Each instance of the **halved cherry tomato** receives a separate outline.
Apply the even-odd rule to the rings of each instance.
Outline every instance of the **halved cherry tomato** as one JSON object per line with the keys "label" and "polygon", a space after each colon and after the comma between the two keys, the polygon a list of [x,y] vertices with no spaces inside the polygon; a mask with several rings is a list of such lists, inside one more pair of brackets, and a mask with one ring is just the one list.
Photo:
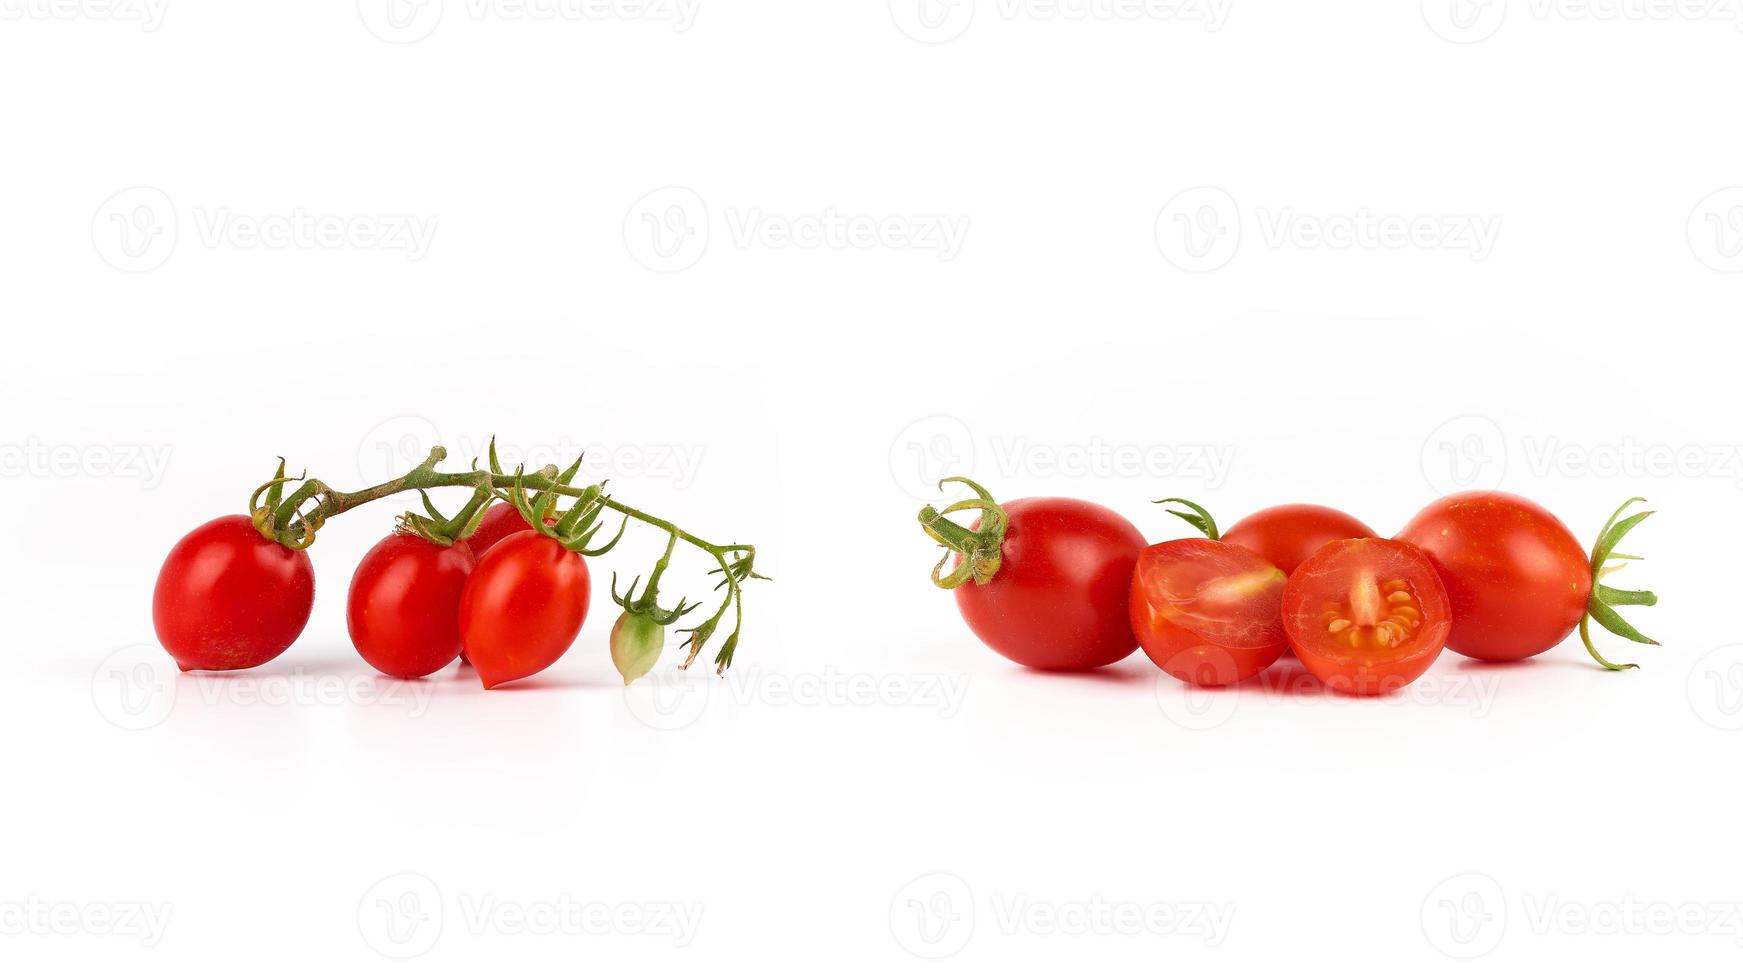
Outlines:
{"label": "halved cherry tomato", "polygon": [[1285,504],[1260,510],[1242,519],[1222,533],[1221,540],[1252,550],[1288,575],[1321,547],[1332,541],[1354,538],[1377,537],[1377,533],[1355,517],[1333,508],[1310,504]]}
{"label": "halved cherry tomato", "polygon": [[1146,541],[1135,526],[1110,509],[1081,500],[1065,498],[1023,498],[1003,504],[1009,523],[1001,546],[1001,565],[996,575],[984,584],[969,581],[954,590],[960,613],[977,636],[996,652],[1022,665],[1043,670],[1085,670],[1112,664],[1131,654],[1139,646],[1129,624],[1128,599],[1134,565]]}
{"label": "halved cherry tomato", "polygon": [[1293,649],[1306,668],[1335,692],[1364,695],[1386,694],[1415,680],[1435,661],[1445,644],[1451,627],[1451,607],[1445,589],[1427,555],[1410,543],[1362,537],[1329,543],[1295,569],[1283,591],[1283,622]]}
{"label": "halved cherry tomato", "polygon": [[460,653],[458,610],[462,591],[476,563],[470,548],[464,541],[445,547],[408,533],[393,533],[368,551],[354,574],[348,595],[347,626],[354,645],[365,661],[388,676],[412,678],[425,676],[451,663]]}
{"label": "halved cherry tomato", "polygon": [[1184,539],[1155,544],[1140,553],[1130,591],[1131,626],[1145,652],[1163,671],[1190,683],[1208,686],[1228,685],[1255,675],[1278,660],[1289,643],[1280,617],[1286,573],[1252,551],[1219,541]]}
{"label": "halved cherry tomato", "polygon": [[191,531],[173,547],[160,569],[153,597],[153,622],[160,642],[183,670],[232,670],[255,667],[276,657],[293,643],[307,623],[313,603],[314,581],[311,561],[305,551],[293,550],[261,534],[246,515],[220,517]]}
{"label": "halved cherry tomato", "polygon": [[584,559],[545,534],[527,530],[509,536],[491,548],[478,562],[461,595],[458,626],[465,651],[486,689],[537,673],[552,664],[569,649],[583,625],[590,599],[590,578]]}

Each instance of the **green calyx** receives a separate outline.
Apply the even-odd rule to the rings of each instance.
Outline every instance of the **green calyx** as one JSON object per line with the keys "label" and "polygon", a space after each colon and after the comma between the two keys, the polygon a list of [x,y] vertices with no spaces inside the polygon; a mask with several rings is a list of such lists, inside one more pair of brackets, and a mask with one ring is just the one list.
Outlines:
{"label": "green calyx", "polygon": [[[743,626],[743,585],[751,579],[768,579],[754,570],[756,548],[749,544],[716,544],[680,529],[671,522],[625,504],[604,493],[604,483],[574,487],[581,459],[562,472],[549,465],[529,474],[520,466],[512,474],[504,471],[492,439],[487,468],[479,469],[476,459],[468,471],[445,473],[436,468],[448,457],[445,448],[433,446],[426,459],[404,475],[366,489],[345,492],[305,476],[287,477],[285,460],[280,458],[275,475],[252,492],[247,511],[261,536],[298,551],[310,547],[326,521],[355,507],[407,491],[418,491],[424,502],[424,514],[408,512],[398,518],[398,530],[447,547],[475,533],[491,501],[502,500],[514,505],[529,526],[576,553],[592,557],[607,553],[620,541],[631,520],[663,531],[669,540],[664,554],[640,596],[634,596],[635,586],[620,601],[628,615],[645,618],[661,629],[699,607],[684,603],[669,611],[658,607],[655,597],[658,580],[679,541],[706,554],[713,564],[708,574],[720,576],[714,590],[723,593],[719,604],[707,618],[686,630],[688,654],[682,666],[687,669],[730,615],[732,628],[713,656],[718,673],[731,665]],[[426,490],[464,486],[474,491],[462,509],[450,518],[435,508]],[[591,545],[608,510],[623,517],[615,536],[600,546]]]}
{"label": "green calyx", "polygon": [[1155,504],[1177,503],[1189,508],[1189,512],[1171,509],[1166,512],[1180,518],[1199,531],[1212,541],[1220,540],[1220,531],[1212,515],[1204,507],[1183,498],[1163,498],[1151,502]]}
{"label": "green calyx", "polygon": [[1591,638],[1590,623],[1594,621],[1611,633],[1634,642],[1656,646],[1658,642],[1646,636],[1625,620],[1615,606],[1655,606],[1658,598],[1651,591],[1618,590],[1602,583],[1603,578],[1634,561],[1644,560],[1641,556],[1619,553],[1615,550],[1625,535],[1655,511],[1644,511],[1622,518],[1623,513],[1636,503],[1645,503],[1644,498],[1635,497],[1628,500],[1612,514],[1597,538],[1591,553],[1592,590],[1579,626],[1581,640],[1592,657],[1606,669],[1619,671],[1639,667],[1632,663],[1619,664],[1611,662],[1599,653]]}
{"label": "green calyx", "polygon": [[[1002,560],[1002,543],[1008,527],[1008,515],[982,486],[964,477],[952,476],[940,481],[940,489],[952,482],[963,484],[976,494],[975,498],[950,504],[940,511],[929,505],[922,508],[918,516],[923,530],[947,551],[932,571],[932,582],[943,589],[955,589],[971,579],[977,584],[986,584],[998,573]],[[972,509],[980,513],[978,529],[972,530],[950,520],[945,515]],[[946,575],[943,570],[954,554],[960,557],[959,564]]]}

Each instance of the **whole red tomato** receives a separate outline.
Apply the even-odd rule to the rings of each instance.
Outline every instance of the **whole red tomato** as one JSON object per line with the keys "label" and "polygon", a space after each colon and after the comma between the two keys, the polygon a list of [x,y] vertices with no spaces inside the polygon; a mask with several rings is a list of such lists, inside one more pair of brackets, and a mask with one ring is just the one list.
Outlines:
{"label": "whole red tomato", "polygon": [[1220,541],[1181,539],[1150,546],[1139,555],[1130,591],[1130,619],[1138,641],[1152,661],[1165,672],[1187,682],[1207,686],[1228,685],[1256,675],[1281,657],[1288,645],[1280,614],[1286,578],[1284,572],[1252,551]]}
{"label": "whole red tomato", "polygon": [[528,529],[509,536],[488,550],[467,580],[458,605],[460,637],[470,661],[486,689],[534,674],[551,665],[568,650],[582,627],[590,603],[590,578],[584,559],[544,534]]}
{"label": "whole red tomato", "polygon": [[1557,645],[1575,629],[1586,612],[1593,585],[1590,561],[1571,531],[1547,510],[1522,497],[1498,491],[1472,491],[1441,498],[1418,513],[1396,537],[1427,551],[1450,595],[1453,621],[1447,647],[1466,656],[1487,661],[1513,661],[1536,655]]}
{"label": "whole red tomato", "polygon": [[960,613],[977,636],[996,652],[1022,665],[1042,670],[1083,670],[1113,664],[1130,654],[1138,645],[1131,628],[1128,607],[1133,571],[1146,540],[1130,522],[1105,507],[1079,500],[1063,498],[1024,498],[1002,505],[1008,519],[998,572],[986,583],[968,582],[954,589]]}
{"label": "whole red tomato", "polygon": [[1446,591],[1427,555],[1409,543],[1363,537],[1328,543],[1298,567],[1283,590],[1282,619],[1290,644],[1305,667],[1332,690],[1357,695],[1385,694],[1416,680],[1437,658],[1447,639],[1452,614]]}
{"label": "whole red tomato", "polygon": [[1287,574],[1293,573],[1297,567],[1324,545],[1335,540],[1378,537],[1374,531],[1355,517],[1333,508],[1309,504],[1285,504],[1260,510],[1237,522],[1221,535],[1221,540],[1253,551]]}
{"label": "whole red tomato", "polygon": [[313,569],[307,553],[287,547],[262,535],[246,515],[220,517],[193,530],[173,547],[160,569],[153,596],[153,620],[158,639],[182,670],[233,670],[258,666],[278,656],[294,642],[308,622],[314,595]]}
{"label": "whole red tomato", "polygon": [[489,549],[503,539],[518,532],[532,529],[513,504],[500,501],[491,505],[487,510],[474,534],[465,539],[475,557],[482,558]]}
{"label": "whole red tomato", "polygon": [[470,547],[464,542],[445,547],[408,533],[394,533],[383,539],[364,556],[352,578],[347,605],[347,624],[354,646],[369,664],[388,676],[411,678],[426,676],[451,663],[461,652],[458,611],[465,584],[476,563]]}

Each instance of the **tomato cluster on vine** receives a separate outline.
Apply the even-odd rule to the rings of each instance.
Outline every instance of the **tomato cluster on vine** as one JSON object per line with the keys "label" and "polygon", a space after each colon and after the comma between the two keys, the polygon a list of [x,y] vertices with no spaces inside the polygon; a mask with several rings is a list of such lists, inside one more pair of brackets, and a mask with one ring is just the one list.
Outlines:
{"label": "tomato cluster on vine", "polygon": [[[1045,670],[1087,670],[1115,663],[1141,647],[1159,669],[1190,684],[1215,687],[1236,684],[1261,673],[1291,651],[1329,690],[1356,695],[1388,694],[1421,677],[1444,649],[1487,662],[1523,660],[1554,648],[1576,630],[1596,663],[1615,671],[1637,666],[1607,661],[1591,642],[1590,622],[1631,641],[1657,645],[1624,619],[1615,607],[1655,605],[1653,592],[1613,589],[1601,580],[1638,556],[1617,553],[1619,543],[1650,511],[1623,516],[1640,498],[1632,498],[1612,515],[1588,554],[1561,520],[1530,500],[1496,490],[1455,494],[1430,503],[1393,538],[1382,538],[1360,519],[1328,507],[1292,503],[1260,510],[1221,533],[1209,512],[1188,500],[1165,498],[1203,536],[1149,544],[1133,524],[1109,508],[1071,498],[1025,498],[1002,503],[967,478],[951,477],[976,496],[919,514],[922,527],[947,552],[932,573],[935,585],[954,590],[960,612],[974,633],[996,652],[1024,666]],[[979,515],[967,528],[946,516],[964,510]]]}
{"label": "tomato cluster on vine", "polygon": [[[254,492],[247,515],[222,516],[193,530],[173,547],[160,569],[153,599],[153,621],[160,641],[182,670],[237,670],[260,666],[285,652],[303,632],[312,610],[315,578],[308,551],[326,520],[362,504],[410,490],[421,494],[425,513],[406,512],[356,566],[347,597],[347,630],[361,658],[383,674],[403,678],[425,677],[464,658],[487,689],[537,674],[561,658],[576,640],[588,614],[593,586],[586,559],[604,555],[618,543],[632,520],[665,533],[667,546],[649,574],[613,601],[623,608],[611,634],[611,656],[626,684],[648,673],[663,652],[665,628],[701,606],[681,600],[669,611],[658,604],[658,585],[681,542],[710,557],[723,599],[713,613],[686,630],[687,668],[730,614],[732,628],[714,655],[718,671],[731,665],[742,627],[742,584],[755,577],[753,545],[714,545],[668,522],[614,500],[600,485],[573,486],[581,460],[564,471],[504,472],[492,443],[488,469],[444,474],[435,469],[447,454],[439,446],[405,477],[349,494],[308,478],[286,478],[282,459],[276,476]],[[426,491],[440,487],[471,487],[469,502],[451,518],[437,510]],[[593,544],[608,514],[623,518],[615,534],[602,544]]]}

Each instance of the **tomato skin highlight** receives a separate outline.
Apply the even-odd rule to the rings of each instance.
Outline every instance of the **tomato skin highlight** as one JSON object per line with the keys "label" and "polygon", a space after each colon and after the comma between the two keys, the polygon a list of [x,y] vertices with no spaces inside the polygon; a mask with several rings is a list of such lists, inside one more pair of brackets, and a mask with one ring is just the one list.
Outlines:
{"label": "tomato skin highlight", "polygon": [[1238,521],[1221,535],[1221,540],[1253,551],[1287,574],[1293,573],[1298,566],[1326,544],[1336,540],[1379,537],[1375,531],[1357,518],[1333,508],[1309,504],[1284,504],[1260,510]]}
{"label": "tomato skin highlight", "polygon": [[999,571],[985,585],[970,581],[954,590],[960,614],[983,643],[1010,660],[1030,668],[1053,671],[1087,670],[1112,664],[1131,654],[1139,645],[1131,630],[1128,606],[1133,571],[1145,541],[1138,529],[1114,511],[1086,501],[1064,498],[1024,498],[1003,504],[1009,523],[1001,548],[1002,562]]}
{"label": "tomato skin highlight", "polygon": [[314,597],[313,567],[306,552],[291,549],[260,534],[248,516],[234,515],[215,519],[191,531],[172,548],[160,570],[153,594],[153,620],[157,638],[182,670],[235,670],[258,666],[278,656],[296,640],[308,621]]}
{"label": "tomato skin highlight", "polygon": [[540,672],[568,651],[581,629],[590,604],[590,578],[584,559],[547,536],[528,529],[504,538],[479,559],[460,596],[459,633],[469,660],[486,689]]}
{"label": "tomato skin highlight", "polygon": [[1439,656],[1451,629],[1451,604],[1429,556],[1408,542],[1363,537],[1328,543],[1294,571],[1284,589],[1282,618],[1291,646],[1304,666],[1331,690],[1351,695],[1378,695],[1392,692],[1418,679]]}
{"label": "tomato skin highlight", "polygon": [[394,533],[377,543],[358,565],[348,593],[347,626],[354,645],[365,661],[388,677],[414,678],[428,675],[453,662],[460,652],[458,605],[467,580],[476,563],[469,545],[462,542],[446,548],[412,534]]}
{"label": "tomato skin highlight", "polygon": [[1140,554],[1132,581],[1129,606],[1133,631],[1145,652],[1161,670],[1181,680],[1203,686],[1225,686],[1254,676],[1278,660],[1289,645],[1281,619],[1282,597],[1286,579],[1284,572],[1252,551],[1219,541],[1183,539],[1150,546]]}
{"label": "tomato skin highlight", "polygon": [[1473,659],[1504,662],[1528,658],[1559,645],[1579,625],[1592,591],[1591,561],[1571,531],[1550,512],[1523,497],[1498,491],[1474,491],[1450,495],[1427,506],[1396,536],[1428,552],[1451,598],[1453,619],[1448,648]]}

